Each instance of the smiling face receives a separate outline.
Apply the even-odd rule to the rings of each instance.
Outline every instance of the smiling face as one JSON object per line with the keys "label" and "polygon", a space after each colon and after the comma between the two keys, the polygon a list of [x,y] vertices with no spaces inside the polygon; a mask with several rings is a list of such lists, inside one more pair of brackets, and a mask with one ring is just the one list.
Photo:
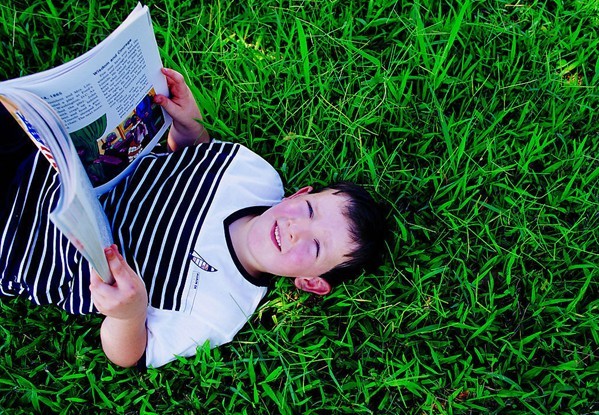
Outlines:
{"label": "smiling face", "polygon": [[267,273],[296,278],[295,284],[299,288],[310,291],[304,284],[316,283],[317,278],[346,260],[346,256],[356,247],[350,236],[348,220],[343,213],[349,203],[344,195],[336,195],[329,190],[310,195],[311,187],[306,187],[267,210],[262,215],[251,218],[247,223],[244,231],[245,237],[241,252],[236,251],[242,263],[251,274]]}

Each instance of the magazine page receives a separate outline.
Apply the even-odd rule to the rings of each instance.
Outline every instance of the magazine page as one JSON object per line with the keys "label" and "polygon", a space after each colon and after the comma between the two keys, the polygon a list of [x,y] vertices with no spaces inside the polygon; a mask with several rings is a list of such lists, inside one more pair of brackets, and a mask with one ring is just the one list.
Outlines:
{"label": "magazine page", "polygon": [[[104,248],[112,244],[112,238],[109,223],[86,174],[66,130],[51,107],[35,95],[25,91],[6,88],[0,96],[0,101],[29,135],[59,173],[60,187],[59,203],[50,215],[50,219],[81,253],[98,273],[105,282],[110,283],[114,281],[104,254]],[[30,104],[36,101],[36,105]]]}
{"label": "magazine page", "polygon": [[153,103],[153,96],[158,93],[168,95],[166,80],[160,70],[162,65],[147,6],[138,5],[126,20],[102,42],[85,54],[63,65],[49,70],[0,83],[0,90],[8,87],[26,90],[40,97],[53,108],[63,122],[94,188],[97,195],[104,193],[114,186],[122,177],[129,173],[140,156],[147,154],[167,130],[172,121],[166,112],[159,106]]}

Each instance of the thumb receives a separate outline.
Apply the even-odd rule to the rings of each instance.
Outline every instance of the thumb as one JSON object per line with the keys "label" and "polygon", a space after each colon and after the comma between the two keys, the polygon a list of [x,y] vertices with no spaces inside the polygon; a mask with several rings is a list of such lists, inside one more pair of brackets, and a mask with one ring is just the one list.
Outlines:
{"label": "thumb", "polygon": [[154,102],[162,107],[166,111],[170,114],[170,113],[174,108],[175,104],[171,99],[164,95],[158,94],[157,93],[154,97]]}
{"label": "thumb", "polygon": [[113,276],[117,282],[122,279],[128,273],[123,271],[125,271],[126,263],[124,259],[118,251],[118,247],[114,244],[113,244],[104,250],[109,267]]}

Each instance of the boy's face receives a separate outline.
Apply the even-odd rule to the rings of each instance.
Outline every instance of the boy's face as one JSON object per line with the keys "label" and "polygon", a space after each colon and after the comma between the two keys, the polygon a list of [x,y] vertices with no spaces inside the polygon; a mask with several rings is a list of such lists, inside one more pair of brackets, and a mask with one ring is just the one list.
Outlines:
{"label": "boy's face", "polygon": [[343,214],[349,200],[343,194],[335,195],[330,189],[314,194],[309,193],[313,188],[305,187],[253,219],[248,232],[247,250],[255,271],[296,278],[295,285],[307,291],[313,291],[303,286],[307,279],[317,278],[346,260],[345,256],[351,252],[355,245],[350,237],[348,220]]}

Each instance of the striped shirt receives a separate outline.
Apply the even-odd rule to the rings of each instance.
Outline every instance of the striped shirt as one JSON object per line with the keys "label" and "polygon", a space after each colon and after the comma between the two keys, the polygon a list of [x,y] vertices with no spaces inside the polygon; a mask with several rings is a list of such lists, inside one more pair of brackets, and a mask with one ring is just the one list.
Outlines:
{"label": "striped shirt", "polygon": [[[241,212],[255,214],[281,200],[284,191],[279,176],[267,162],[240,144],[213,142],[188,148],[182,151],[163,155],[148,155],[141,160],[134,172],[100,199],[111,225],[114,239],[128,263],[144,281],[149,296],[147,365],[159,366],[177,355],[193,355],[197,346],[208,339],[213,346],[229,341],[247,320],[265,293],[265,282],[252,279],[239,263],[229,242],[227,221]],[[21,178],[0,239],[0,296],[24,296],[36,304],[55,304],[71,313],[83,314],[96,312],[89,291],[90,268],[87,262],[52,224],[47,215],[57,203],[59,184],[56,174],[38,152],[32,160],[31,173]]]}

